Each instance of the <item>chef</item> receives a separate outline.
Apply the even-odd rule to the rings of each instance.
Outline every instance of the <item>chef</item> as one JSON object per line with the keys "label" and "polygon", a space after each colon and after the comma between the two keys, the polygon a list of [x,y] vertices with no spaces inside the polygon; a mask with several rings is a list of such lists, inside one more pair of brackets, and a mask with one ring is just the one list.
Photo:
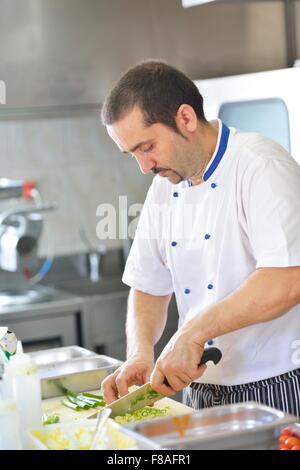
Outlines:
{"label": "chef", "polygon": [[[185,403],[197,409],[224,404],[254,401],[300,416],[300,364],[296,349],[300,338],[300,166],[279,144],[256,133],[248,133],[229,127],[219,119],[207,122],[203,110],[203,98],[194,83],[180,71],[161,61],[144,61],[128,70],[108,95],[102,109],[102,120],[110,136],[123,153],[135,158],[142,172],[156,175],[148,192],[122,280],[131,287],[126,327],[127,339],[127,361],[103,382],[103,392],[108,403],[127,393],[130,385],[150,381],[155,390],[168,396],[183,389]],[[176,297],[179,314],[179,327],[155,363],[154,346],[159,339],[166,324],[168,304],[173,293]],[[204,349],[213,346],[221,350],[223,357],[218,364],[198,365]]]}

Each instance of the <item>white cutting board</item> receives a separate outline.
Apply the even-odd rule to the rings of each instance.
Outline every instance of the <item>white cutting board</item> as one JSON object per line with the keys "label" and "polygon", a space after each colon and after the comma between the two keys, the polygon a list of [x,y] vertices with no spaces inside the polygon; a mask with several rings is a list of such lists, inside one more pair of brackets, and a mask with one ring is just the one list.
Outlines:
{"label": "white cutting board", "polygon": [[[64,397],[63,396],[42,400],[42,412],[48,414],[58,414],[60,417],[60,422],[68,422],[87,418],[98,410],[94,409],[77,411],[71,409],[67,407],[61,403]],[[184,414],[193,412],[193,409],[181,403],[170,398],[166,397],[156,402],[154,406],[158,408],[170,407],[165,416],[172,416]],[[89,392],[100,395],[99,389]],[[133,391],[136,387],[132,387],[128,390]]]}

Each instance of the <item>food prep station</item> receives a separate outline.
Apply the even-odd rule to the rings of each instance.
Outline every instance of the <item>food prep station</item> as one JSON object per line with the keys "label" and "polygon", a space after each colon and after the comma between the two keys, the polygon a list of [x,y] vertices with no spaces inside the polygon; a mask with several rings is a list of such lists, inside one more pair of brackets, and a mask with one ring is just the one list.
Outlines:
{"label": "food prep station", "polygon": [[[199,450],[204,449],[278,449],[278,438],[283,427],[296,422],[297,418],[274,409],[251,402],[222,406],[196,411],[170,398],[164,398],[156,403],[156,407],[168,407],[168,412],[165,417],[119,425],[113,424],[129,442],[135,442],[137,449]],[[121,365],[121,361],[107,356],[101,355],[77,346],[72,346],[44,351],[38,351],[30,353],[38,366],[41,383],[43,412],[49,414],[54,413],[60,415],[60,424],[51,424],[44,427],[46,433],[51,429],[63,429],[67,427],[75,429],[79,426],[90,429],[95,419],[87,419],[92,415],[91,410],[75,411],[67,408],[61,403],[65,391],[69,389],[75,392],[89,391],[99,393],[103,379]],[[39,444],[35,438],[35,448],[45,448]]]}

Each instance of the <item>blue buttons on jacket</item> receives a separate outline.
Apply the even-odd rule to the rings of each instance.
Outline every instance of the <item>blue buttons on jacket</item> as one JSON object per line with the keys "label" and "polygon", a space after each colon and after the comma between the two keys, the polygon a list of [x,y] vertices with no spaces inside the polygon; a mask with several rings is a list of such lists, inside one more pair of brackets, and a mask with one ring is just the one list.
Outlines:
{"label": "blue buttons on jacket", "polygon": [[212,288],[213,290],[213,285],[212,284],[208,284],[207,288],[211,290]]}
{"label": "blue buttons on jacket", "polygon": [[211,237],[210,234],[205,234],[205,237],[203,238],[208,239]]}
{"label": "blue buttons on jacket", "polygon": [[184,291],[185,294],[189,294],[190,293],[190,289],[188,288],[187,287]]}
{"label": "blue buttons on jacket", "polygon": [[173,195],[173,197],[178,197],[179,196],[178,192],[174,192]]}
{"label": "blue buttons on jacket", "polygon": [[211,188],[215,189],[217,186],[217,184],[216,183],[212,183],[211,186]]}
{"label": "blue buttons on jacket", "polygon": [[176,241],[172,241],[171,244],[171,246],[175,247],[177,244],[177,242]]}

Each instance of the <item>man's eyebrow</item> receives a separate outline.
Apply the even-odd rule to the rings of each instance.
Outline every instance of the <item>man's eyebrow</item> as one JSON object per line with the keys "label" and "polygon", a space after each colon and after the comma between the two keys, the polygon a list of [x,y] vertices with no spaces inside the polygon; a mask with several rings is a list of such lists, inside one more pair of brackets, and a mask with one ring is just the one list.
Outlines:
{"label": "man's eyebrow", "polygon": [[153,139],[148,139],[148,140],[140,142],[132,147],[132,148],[127,151],[123,151],[121,152],[125,154],[129,153],[133,153],[136,150],[141,146],[146,144],[150,142]]}

